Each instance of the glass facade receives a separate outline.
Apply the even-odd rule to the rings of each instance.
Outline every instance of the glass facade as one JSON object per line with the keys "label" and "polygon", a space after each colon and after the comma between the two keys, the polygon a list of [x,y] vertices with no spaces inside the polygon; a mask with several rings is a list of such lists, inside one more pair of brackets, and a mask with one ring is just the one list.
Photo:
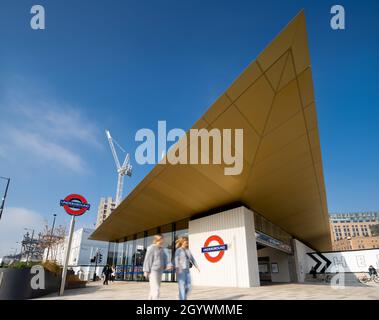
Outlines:
{"label": "glass facade", "polygon": [[279,227],[268,220],[261,215],[255,212],[254,213],[254,217],[255,229],[278,240],[279,240],[291,247],[292,247],[292,241],[291,243],[292,236],[283,230]]}
{"label": "glass facade", "polygon": [[[115,280],[134,281],[146,281],[143,274],[143,263],[147,249],[153,242],[154,235],[161,234],[164,236],[164,243],[163,247],[168,258],[169,262],[173,263],[175,251],[175,241],[182,236],[188,236],[188,227],[189,219],[185,219],[177,222],[150,229],[128,237],[121,239],[117,242],[110,242],[109,246],[107,263],[115,268]],[[255,223],[255,229],[280,241],[292,248],[291,237],[289,234],[257,213],[254,213]],[[176,275],[174,270],[163,272],[162,281],[169,282],[176,281]]]}
{"label": "glass facade", "polygon": [[[143,263],[147,249],[153,242],[154,235],[161,234],[164,236],[164,249],[167,255],[169,261],[173,263],[173,259],[175,251],[175,240],[182,236],[188,236],[188,218],[174,223],[155,228],[121,239],[117,242],[109,242],[108,257],[107,263],[115,268],[115,280],[136,281],[145,281],[143,274]],[[165,271],[162,277],[162,281],[170,282],[175,281],[175,273],[172,269],[171,271]]]}

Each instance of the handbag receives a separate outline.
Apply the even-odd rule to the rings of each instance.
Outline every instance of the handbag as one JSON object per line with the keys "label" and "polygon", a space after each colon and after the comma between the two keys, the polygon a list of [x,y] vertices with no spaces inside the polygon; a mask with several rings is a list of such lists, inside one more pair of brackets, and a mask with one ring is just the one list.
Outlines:
{"label": "handbag", "polygon": [[193,267],[193,263],[191,257],[188,256],[187,251],[188,250],[183,249],[185,250],[185,254],[189,261],[189,268],[191,269]]}

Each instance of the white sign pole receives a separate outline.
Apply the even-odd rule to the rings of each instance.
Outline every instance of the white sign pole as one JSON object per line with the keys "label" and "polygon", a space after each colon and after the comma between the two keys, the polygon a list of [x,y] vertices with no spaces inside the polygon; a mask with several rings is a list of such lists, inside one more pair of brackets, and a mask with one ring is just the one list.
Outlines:
{"label": "white sign pole", "polygon": [[67,248],[66,248],[64,264],[62,272],[62,277],[60,290],[59,295],[62,296],[64,292],[66,278],[69,259],[73,234],[75,222],[75,217],[76,216],[72,215],[70,226],[68,241]]}

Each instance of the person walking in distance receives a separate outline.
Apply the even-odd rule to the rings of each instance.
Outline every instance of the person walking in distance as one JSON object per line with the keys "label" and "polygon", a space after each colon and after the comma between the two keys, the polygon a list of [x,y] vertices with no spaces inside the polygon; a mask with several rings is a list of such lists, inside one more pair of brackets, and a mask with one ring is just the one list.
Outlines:
{"label": "person walking in distance", "polygon": [[110,279],[112,283],[114,282],[115,278],[115,267],[116,266],[112,265],[111,270]]}
{"label": "person walking in distance", "polygon": [[102,271],[102,273],[104,276],[103,286],[104,285],[108,285],[109,278],[111,274],[112,271],[110,266],[108,265],[109,264],[105,265]]}
{"label": "person walking in distance", "polygon": [[176,242],[175,261],[175,265],[177,276],[179,291],[179,300],[186,300],[189,292],[191,288],[191,284],[190,269],[194,265],[199,272],[201,272],[196,262],[189,249],[189,243],[187,237],[180,237]]}
{"label": "person walking in distance", "polygon": [[167,256],[163,249],[164,237],[159,234],[154,236],[153,244],[148,247],[147,250],[143,265],[143,269],[144,275],[149,281],[150,286],[150,290],[148,298],[150,300],[158,300],[160,295],[160,288],[162,276],[163,271],[170,269],[168,262]]}

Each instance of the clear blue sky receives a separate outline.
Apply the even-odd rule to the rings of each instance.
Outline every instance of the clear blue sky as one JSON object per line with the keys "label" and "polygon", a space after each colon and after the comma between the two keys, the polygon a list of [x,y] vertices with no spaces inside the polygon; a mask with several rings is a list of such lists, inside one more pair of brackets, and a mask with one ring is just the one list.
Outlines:
{"label": "clear blue sky", "polygon": [[[379,210],[379,161],[378,56],[379,6],[377,1],[339,1],[346,9],[346,31],[333,31],[330,27],[330,8],[336,1],[241,1],[229,0],[71,1],[46,1],[6,0],[2,2],[0,25],[0,175],[12,177],[7,204],[8,210],[24,209],[51,219],[51,214],[56,211],[60,223],[66,223],[69,218],[58,205],[60,199],[69,193],[78,192],[85,195],[93,207],[87,215],[80,218],[79,225],[91,226],[95,219],[99,197],[107,195],[115,195],[117,172],[103,131],[108,128],[120,143],[133,154],[135,149],[134,134],[140,127],[155,128],[158,120],[167,120],[169,128],[189,128],[286,24],[304,7],[306,14],[313,71],[329,211]],[[36,3],[44,5],[46,12],[46,31],[35,31],[30,28],[30,7]],[[134,163],[134,176],[125,181],[124,196],[152,169],[148,166],[139,166]]]}

